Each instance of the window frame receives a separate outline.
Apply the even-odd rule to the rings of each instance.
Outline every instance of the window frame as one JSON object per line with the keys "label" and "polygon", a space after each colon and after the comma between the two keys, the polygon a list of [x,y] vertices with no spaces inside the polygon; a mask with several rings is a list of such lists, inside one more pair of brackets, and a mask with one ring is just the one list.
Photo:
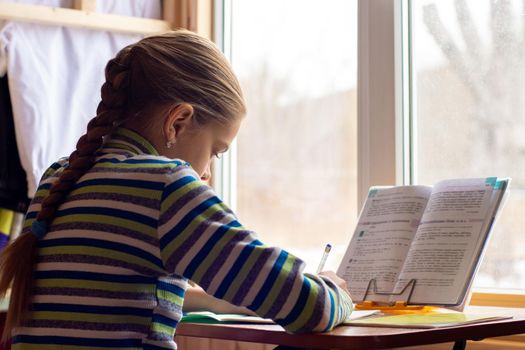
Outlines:
{"label": "window frame", "polygon": [[[411,69],[412,53],[410,34],[407,30],[411,14],[411,0],[358,0],[358,64],[357,87],[357,139],[358,189],[357,196],[359,209],[363,204],[370,186],[377,185],[411,184],[416,177],[414,171],[417,150],[410,143],[415,139],[416,121],[413,117],[416,103],[413,74]],[[230,150],[214,164],[214,179],[213,184],[218,194],[235,210],[236,206],[236,156],[237,148],[235,140]],[[231,41],[229,36],[224,34],[231,32],[231,0],[214,0],[213,38],[226,55],[231,59]],[[525,307],[525,291],[481,290],[474,290],[470,305],[477,305],[507,307]]]}
{"label": "window frame", "polygon": [[[393,1],[389,0],[358,0],[358,76],[357,89],[358,171],[358,207],[362,206],[367,195],[369,187],[373,185],[394,185],[403,180],[403,173],[398,170],[402,168],[402,148],[398,141],[398,133],[402,132],[402,126],[396,118],[396,81],[395,40],[396,34],[392,32],[395,19]],[[382,103],[374,103],[380,95]]]}
{"label": "window frame", "polygon": [[[237,143],[235,138],[230,146],[228,151],[221,156],[221,158],[214,161],[212,171],[213,175],[212,180],[212,185],[218,194],[222,199],[235,212],[237,208],[237,192],[236,188],[237,180]],[[231,16],[232,8],[232,0],[214,0],[213,11],[212,39],[231,62],[231,36],[224,33],[231,33],[232,27],[232,20]]]}

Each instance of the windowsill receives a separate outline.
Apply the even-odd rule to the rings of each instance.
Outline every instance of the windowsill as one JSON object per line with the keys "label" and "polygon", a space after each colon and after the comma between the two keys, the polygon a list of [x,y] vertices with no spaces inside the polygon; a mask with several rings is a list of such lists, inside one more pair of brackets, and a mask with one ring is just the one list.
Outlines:
{"label": "windowsill", "polygon": [[479,289],[473,292],[469,305],[482,306],[506,307],[511,308],[525,308],[525,292],[520,290],[508,290],[486,289]]}

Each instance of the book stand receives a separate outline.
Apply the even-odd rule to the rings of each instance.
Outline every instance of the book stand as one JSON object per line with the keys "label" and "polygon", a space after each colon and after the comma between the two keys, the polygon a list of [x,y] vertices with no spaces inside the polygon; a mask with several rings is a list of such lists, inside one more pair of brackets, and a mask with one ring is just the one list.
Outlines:
{"label": "book stand", "polygon": [[[421,312],[430,312],[436,309],[437,307],[421,305],[408,305],[416,284],[416,279],[412,279],[405,285],[401,291],[397,293],[381,292],[377,290],[377,282],[375,278],[370,280],[361,303],[356,304],[355,308],[362,310],[380,310],[383,312],[399,312],[401,313],[414,311]],[[370,300],[366,300],[369,295],[371,294],[391,296],[403,296],[408,289],[408,295],[406,300],[399,300],[389,305],[382,305]]]}

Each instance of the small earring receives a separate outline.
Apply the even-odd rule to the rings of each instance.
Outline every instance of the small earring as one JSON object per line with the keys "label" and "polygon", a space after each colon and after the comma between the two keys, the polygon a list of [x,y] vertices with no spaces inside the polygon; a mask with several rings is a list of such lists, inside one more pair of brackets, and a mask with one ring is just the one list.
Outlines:
{"label": "small earring", "polygon": [[166,146],[169,150],[172,146],[174,144],[170,141],[169,140],[166,144]]}

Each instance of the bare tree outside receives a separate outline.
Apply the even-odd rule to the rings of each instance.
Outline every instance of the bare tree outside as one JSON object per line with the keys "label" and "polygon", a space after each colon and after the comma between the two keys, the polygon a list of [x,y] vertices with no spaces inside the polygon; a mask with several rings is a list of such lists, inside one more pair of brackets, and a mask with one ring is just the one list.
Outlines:
{"label": "bare tree outside", "polygon": [[[512,176],[511,192],[488,249],[477,283],[480,287],[515,288],[525,288],[525,254],[521,248],[525,242],[525,237],[521,232],[525,224],[525,175],[525,41],[524,1],[496,0],[479,1],[455,0],[415,0],[414,5],[415,16],[413,29],[417,99],[417,112],[418,182],[431,183],[446,178],[460,176]],[[426,65],[418,62],[431,61],[428,49],[433,45],[443,56],[442,60],[434,59],[435,63]]]}
{"label": "bare tree outside", "polygon": [[357,20],[356,1],[331,0],[322,7],[317,0],[273,0],[267,1],[239,0],[233,2],[232,60],[234,69],[238,72],[248,104],[248,113],[238,136],[237,189],[237,212],[241,221],[256,232],[265,243],[284,247],[307,262],[307,271],[315,271],[325,244],[330,242],[334,247],[326,266],[335,270],[340,261],[353,232],[357,216],[357,165],[356,96]]}

